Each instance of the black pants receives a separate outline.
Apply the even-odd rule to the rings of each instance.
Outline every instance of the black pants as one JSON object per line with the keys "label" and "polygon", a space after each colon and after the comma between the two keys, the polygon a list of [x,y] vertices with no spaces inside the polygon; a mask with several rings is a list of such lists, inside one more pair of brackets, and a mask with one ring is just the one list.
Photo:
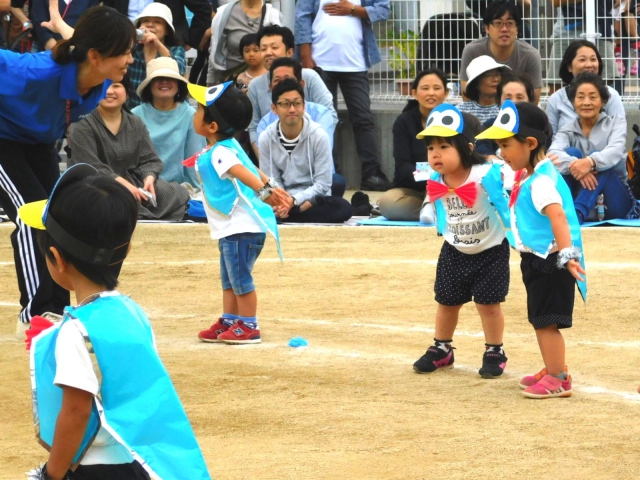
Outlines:
{"label": "black pants", "polygon": [[138,462],[133,462],[129,464],[107,465],[80,465],[70,478],[73,480],[149,480],[150,476]]}
{"label": "black pants", "polygon": [[369,81],[367,72],[333,72],[324,70],[323,79],[334,100],[334,108],[337,113],[337,91],[339,86],[345,100],[354,133],[356,149],[362,163],[362,179],[379,174],[381,170],[381,163],[375,126],[373,116],[371,112],[370,89]]}
{"label": "black pants", "polygon": [[344,198],[331,196],[327,196],[323,198],[322,202],[302,212],[297,207],[290,210],[288,218],[282,220],[285,222],[304,223],[342,223],[351,218],[353,211],[352,205]]}
{"label": "black pants", "polygon": [[30,202],[47,199],[59,176],[58,156],[52,145],[41,144],[31,145],[0,139],[0,203],[6,214],[17,226],[10,236],[14,252],[14,259],[20,294],[21,313],[20,320],[28,323],[32,316],[41,314],[48,311],[61,314],[65,306],[69,305],[69,292],[56,284],[52,279],[48,271],[45,260],[37,247],[36,232],[21,222],[17,217],[17,211],[20,206]]}

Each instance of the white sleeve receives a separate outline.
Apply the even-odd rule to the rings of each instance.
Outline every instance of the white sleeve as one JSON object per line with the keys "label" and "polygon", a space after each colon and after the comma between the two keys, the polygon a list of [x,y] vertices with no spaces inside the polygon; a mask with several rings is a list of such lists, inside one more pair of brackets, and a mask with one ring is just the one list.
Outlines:
{"label": "white sleeve", "polygon": [[231,150],[222,146],[220,146],[215,148],[211,156],[211,162],[216,172],[223,180],[231,176],[227,174],[229,169],[236,165],[242,165],[242,163],[235,153]]}
{"label": "white sleeve", "polygon": [[531,193],[534,206],[539,213],[543,214],[544,208],[551,204],[556,204],[563,205],[562,199],[552,180],[546,176],[542,175],[533,180],[531,187]]}
{"label": "white sleeve", "polygon": [[55,349],[56,367],[56,374],[54,380],[54,384],[60,386],[67,386],[86,391],[94,395],[98,394],[99,390],[99,384],[85,340],[80,330],[73,320],[67,321],[61,326]]}

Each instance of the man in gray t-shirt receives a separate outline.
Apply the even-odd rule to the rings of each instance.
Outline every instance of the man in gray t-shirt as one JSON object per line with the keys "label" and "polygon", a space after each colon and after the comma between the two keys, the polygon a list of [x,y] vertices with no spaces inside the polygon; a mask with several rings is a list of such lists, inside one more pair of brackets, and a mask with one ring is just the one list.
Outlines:
{"label": "man in gray t-shirt", "polygon": [[506,1],[496,1],[489,4],[484,13],[483,19],[487,36],[473,41],[467,44],[462,54],[460,70],[460,78],[462,90],[464,94],[468,78],[466,68],[472,60],[482,55],[489,55],[497,62],[509,66],[515,73],[524,75],[529,78],[533,85],[535,94],[535,103],[538,103],[542,86],[542,64],[539,52],[526,42],[517,39],[518,32],[522,25],[521,12],[514,2]]}

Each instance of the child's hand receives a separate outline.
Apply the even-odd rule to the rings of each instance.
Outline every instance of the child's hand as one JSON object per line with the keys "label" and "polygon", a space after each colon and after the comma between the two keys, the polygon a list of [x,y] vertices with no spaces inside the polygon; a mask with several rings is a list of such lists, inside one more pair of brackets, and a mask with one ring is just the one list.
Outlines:
{"label": "child's hand", "polygon": [[278,187],[279,188],[272,189],[272,193],[264,201],[268,204],[275,208],[285,208],[288,212],[289,208],[289,195],[282,188]]}
{"label": "child's hand", "polygon": [[579,275],[580,274],[586,275],[586,271],[583,269],[578,261],[574,259],[572,259],[567,262],[566,267],[575,279],[580,281],[584,281],[584,278]]}

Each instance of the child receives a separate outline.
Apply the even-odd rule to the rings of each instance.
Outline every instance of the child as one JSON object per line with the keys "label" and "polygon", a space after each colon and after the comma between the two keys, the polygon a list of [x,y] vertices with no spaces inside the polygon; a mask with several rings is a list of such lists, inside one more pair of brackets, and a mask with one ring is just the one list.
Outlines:
{"label": "child", "polygon": [[454,356],[451,345],[461,307],[473,298],[482,321],[486,348],[479,373],[484,379],[501,376],[508,361],[503,349],[504,320],[500,305],[505,300],[509,284],[509,246],[504,234],[508,219],[500,216],[508,211],[506,196],[503,189],[499,165],[488,163],[474,151],[474,136],[481,128],[473,116],[461,113],[454,105],[442,104],[432,110],[427,120],[427,128],[416,136],[426,140],[429,165],[435,171],[427,183],[428,201],[434,206],[438,234],[444,236],[445,241],[438,260],[435,285],[435,298],[438,303],[434,343],[412,367],[418,373],[429,373],[438,369],[453,368]]}
{"label": "child", "polygon": [[257,43],[257,34],[248,34],[243,36],[240,41],[239,48],[243,55],[244,60],[247,65],[247,69],[238,75],[236,83],[238,87],[246,94],[250,82],[255,78],[268,72],[267,71],[263,64],[259,45]]}
{"label": "child", "polygon": [[18,212],[22,221],[33,228],[40,229],[38,242],[52,277],[60,286],[75,293],[78,306],[66,308],[62,322],[48,328],[33,339],[30,350],[34,415],[37,437],[50,453],[46,464],[30,473],[32,479],[116,479],[183,478],[210,479],[205,463],[186,415],[169,377],[157,353],[149,319],[137,304],[115,290],[122,264],[129,251],[138,213],[136,200],[126,188],[111,178],[100,176],[94,168],[84,163],[69,168],[59,179],[48,200],[23,205]]}
{"label": "child", "polygon": [[535,330],[545,367],[535,375],[524,377],[520,382],[524,395],[530,398],[571,397],[571,378],[565,364],[565,345],[560,329],[571,327],[575,291],[574,284],[577,279],[579,291],[586,301],[586,283],[580,274],[585,274],[580,229],[570,190],[546,154],[552,133],[546,114],[533,104],[522,102],[515,104],[508,99],[503,104],[494,125],[476,137],[497,140],[503,158],[517,174],[510,201],[511,225],[517,250],[521,252],[521,268],[527,293],[528,318]]}
{"label": "child", "polygon": [[261,343],[261,337],[257,319],[257,296],[252,276],[253,266],[263,247],[267,232],[273,235],[280,250],[276,219],[272,207],[288,206],[288,195],[254,166],[233,136],[236,132],[244,130],[250,123],[252,115],[251,101],[236,88],[229,88],[230,82],[208,88],[192,84],[188,85],[190,93],[199,104],[193,121],[195,131],[208,139],[212,147],[183,163],[187,166],[195,166],[203,188],[205,210],[213,239],[217,239],[220,253],[220,271],[223,293],[223,314],[210,328],[199,333],[198,338],[205,342],[222,342],[232,344]]}

